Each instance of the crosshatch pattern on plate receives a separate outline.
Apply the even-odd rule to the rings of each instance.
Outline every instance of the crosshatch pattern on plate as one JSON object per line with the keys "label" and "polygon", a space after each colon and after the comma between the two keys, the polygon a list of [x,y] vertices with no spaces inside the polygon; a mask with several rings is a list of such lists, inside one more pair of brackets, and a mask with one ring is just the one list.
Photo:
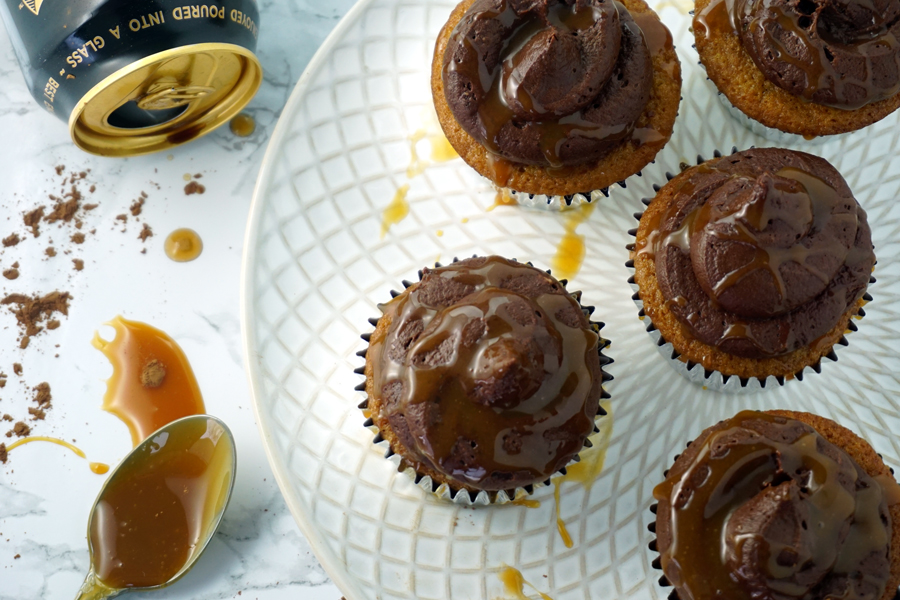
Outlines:
{"label": "crosshatch pattern on plate", "polygon": [[[686,1],[662,0],[659,13],[673,32],[684,74],[683,100],[673,139],[654,164],[603,199],[577,231],[585,240],[586,260],[568,288],[583,290],[585,304],[594,305],[610,340],[613,433],[602,474],[589,489],[577,483],[563,483],[559,511],[575,543],[566,549],[557,531],[553,487],[536,490],[540,509],[512,506],[472,509],[436,501],[394,469],[363,424],[355,369],[363,364],[361,335],[372,330],[366,319],[379,315],[376,306],[426,264],[475,254],[498,253],[548,268],[566,229],[566,214],[501,207],[491,211],[495,190],[458,159],[431,167],[409,180],[410,136],[426,122],[430,107],[429,69],[434,39],[455,2],[379,0],[358,5],[312,65],[304,93],[293,96],[279,123],[255,202],[244,292],[253,390],[277,475],[295,515],[333,577],[352,598],[414,599],[493,598],[505,596],[497,572],[504,564],[518,568],[530,583],[556,600],[667,597],[651,564],[649,521],[652,491],[675,454],[704,428],[745,408],[809,410],[835,419],[866,437],[894,468],[900,465],[900,361],[897,354],[900,273],[894,257],[900,255],[900,156],[894,155],[900,129],[896,115],[863,132],[806,148],[829,159],[844,174],[871,220],[879,260],[868,313],[845,347],[837,347],[838,362],[824,361],[821,374],[746,397],[707,392],[683,379],[665,363],[637,317],[627,280],[627,232],[654,183],[665,183],[665,173],[714,153],[773,144],[751,133],[726,113],[693,50]],[[410,215],[381,236],[383,212],[399,187],[409,184]]]}

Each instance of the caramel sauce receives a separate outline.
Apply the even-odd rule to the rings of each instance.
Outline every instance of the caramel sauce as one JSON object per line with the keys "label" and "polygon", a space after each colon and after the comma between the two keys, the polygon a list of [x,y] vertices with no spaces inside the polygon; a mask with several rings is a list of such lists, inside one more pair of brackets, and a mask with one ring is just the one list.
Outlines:
{"label": "caramel sauce", "polygon": [[[410,144],[411,162],[407,169],[407,178],[412,179],[424,173],[430,165],[447,162],[460,156],[442,133],[432,133],[425,129],[419,129],[409,137]],[[419,155],[418,144],[423,140],[428,140],[430,147],[429,159],[424,159]]]}
{"label": "caramel sauce", "polygon": [[216,421],[203,419],[184,423],[155,436],[152,442],[142,447],[122,465],[104,489],[91,517],[89,535],[94,573],[100,586],[114,590],[151,587],[166,584],[176,577],[202,547],[227,500],[233,473],[233,447],[223,428]]}
{"label": "caramel sauce", "polygon": [[242,112],[232,118],[229,124],[231,132],[238,137],[249,137],[255,132],[256,126],[256,121],[251,115]]}
{"label": "caramel sauce", "polygon": [[[670,581],[676,581],[689,597],[741,599],[752,596],[738,580],[743,545],[751,538],[760,543],[759,552],[767,562],[762,568],[767,587],[774,590],[794,586],[791,577],[812,565],[831,566],[834,573],[847,575],[850,583],[857,579],[852,573],[863,558],[880,551],[889,544],[890,534],[880,517],[879,507],[886,494],[851,460],[835,461],[820,450],[824,441],[816,431],[801,432],[795,440],[790,432],[798,422],[755,411],[744,411],[727,421],[704,441],[693,461],[684,468],[676,464],[665,481],[654,489],[654,497],[670,522],[671,545],[661,551],[662,566]],[[809,548],[801,544],[796,549],[767,538],[761,533],[736,534],[734,547],[726,534],[729,521],[736,511],[769,488],[781,484],[781,477],[796,477],[804,482],[797,487],[805,507],[803,524],[813,538]],[[741,433],[751,421],[767,422],[776,438],[795,441],[789,443],[770,439],[751,430],[751,435]],[[884,582],[860,574],[860,579],[882,588],[874,597],[881,597],[886,583],[886,573]],[[783,563],[780,558],[786,555],[797,557],[793,562]],[[717,451],[718,444],[728,444],[730,440],[739,440]],[[853,485],[856,492],[852,495],[844,485]],[[843,597],[854,597],[852,586]],[[849,521],[849,534],[843,527]]]}
{"label": "caramel sauce", "polygon": [[560,490],[563,482],[573,482],[581,484],[588,491],[603,471],[607,451],[611,442],[614,422],[612,408],[608,401],[601,404],[608,414],[597,421],[597,426],[600,431],[589,438],[593,445],[591,448],[582,449],[579,453],[580,461],[567,467],[567,474],[553,479],[556,508],[557,529],[567,549],[573,547],[573,543],[565,523],[560,516]]}
{"label": "caramel sauce", "polygon": [[518,202],[513,198],[509,190],[505,188],[497,190],[495,197],[494,204],[487,208],[487,212],[491,212],[498,207],[503,206],[518,206]]}
{"label": "caramel sauce", "polygon": [[900,484],[898,484],[894,477],[889,475],[880,475],[873,478],[880,485],[884,493],[885,498],[889,506],[900,505]]}
{"label": "caramel sauce", "polygon": [[405,219],[408,216],[410,208],[407,197],[410,188],[410,184],[403,184],[396,192],[391,202],[383,212],[381,232],[381,238],[383,239],[391,227]]}
{"label": "caramel sauce", "polygon": [[[60,439],[42,436],[32,436],[15,441],[7,446],[7,451],[10,451],[23,445],[35,442],[49,443],[66,448],[82,459],[86,459],[86,455],[81,449],[70,443]],[[96,462],[89,462],[89,468],[93,473],[101,475],[109,472],[109,466],[105,464]]]}
{"label": "caramel sauce", "polygon": [[[107,324],[115,329],[115,339],[107,342],[96,333],[91,343],[104,354],[113,365],[113,375],[109,378],[102,408],[118,417],[128,426],[134,447],[160,427],[186,416],[206,413],[200,390],[186,356],[176,342],[165,333],[147,324],[125,320],[120,315]],[[156,387],[141,381],[147,367],[156,360],[164,369],[164,377]]]}
{"label": "caramel sauce", "polygon": [[526,585],[532,588],[538,593],[542,600],[554,600],[549,596],[539,591],[530,583],[526,581],[520,571],[512,567],[505,567],[498,572],[498,577],[504,585],[505,592],[517,600],[530,600],[525,594],[523,589]]}
{"label": "caramel sauce", "polygon": [[195,231],[187,228],[181,228],[174,231],[166,238],[164,246],[167,257],[176,262],[187,262],[192,261],[199,257],[203,249],[203,244],[201,239]]}
{"label": "caramel sauce", "polygon": [[541,507],[540,501],[535,500],[527,498],[519,498],[510,502],[511,505],[522,506],[531,509],[536,509]]}
{"label": "caramel sauce", "polygon": [[587,220],[595,209],[595,204],[584,204],[571,211],[565,222],[565,234],[560,242],[555,255],[551,261],[551,267],[555,276],[560,279],[571,279],[581,270],[586,251],[584,240],[584,236],[577,233],[578,227]]}

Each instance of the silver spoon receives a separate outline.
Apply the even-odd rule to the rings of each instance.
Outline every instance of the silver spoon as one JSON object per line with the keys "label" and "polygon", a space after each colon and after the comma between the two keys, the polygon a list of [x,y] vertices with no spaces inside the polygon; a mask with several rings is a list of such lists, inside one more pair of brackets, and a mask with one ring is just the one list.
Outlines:
{"label": "silver spoon", "polygon": [[[126,591],[149,591],[164,588],[178,580],[192,568],[215,534],[230,498],[235,479],[236,451],[233,435],[225,424],[218,419],[207,415],[194,415],[177,420],[161,428],[132,450],[110,474],[100,491],[91,511],[88,526],[88,543],[92,566],[75,600],[105,600]],[[155,585],[134,585],[126,582],[124,587],[117,587],[102,580],[97,567],[105,561],[103,556],[96,556],[104,550],[94,547],[94,525],[102,526],[113,521],[109,518],[114,510],[111,503],[133,475],[144,475],[161,466],[168,455],[175,456],[190,455],[189,460],[207,465],[207,469],[216,469],[218,476],[202,503],[204,516],[201,529],[195,533],[183,566],[167,580]],[[129,535],[127,529],[122,532],[116,529],[116,536]],[[148,520],[154,515],[147,515]]]}

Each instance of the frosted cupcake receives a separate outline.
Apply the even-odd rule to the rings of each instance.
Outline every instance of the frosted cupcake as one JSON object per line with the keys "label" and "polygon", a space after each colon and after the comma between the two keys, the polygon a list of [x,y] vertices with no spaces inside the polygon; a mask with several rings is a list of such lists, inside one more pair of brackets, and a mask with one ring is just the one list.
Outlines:
{"label": "frosted cupcake", "polygon": [[494,256],[464,260],[445,267],[424,270],[421,279],[384,306],[366,353],[365,407],[378,431],[377,440],[387,440],[391,454],[402,459],[401,468],[412,468],[431,490],[444,497],[482,503],[511,500],[543,483],[573,460],[594,430],[601,398],[608,397],[601,386],[609,377],[600,368],[609,362],[600,352],[608,344],[598,336],[600,325],[588,321],[589,311],[551,275],[527,265]]}
{"label": "frosted cupcake", "polygon": [[900,107],[900,0],[697,0],[693,25],[699,57],[713,83],[738,110],[766,127],[809,138],[855,131],[882,119]]}
{"label": "frosted cupcake", "polygon": [[432,71],[432,90],[439,121],[451,144],[468,164],[500,187],[530,194],[563,196],[605,188],[636,173],[649,163],[670,138],[680,99],[680,68],[669,32],[643,0],[465,0],[458,5],[437,39]]}

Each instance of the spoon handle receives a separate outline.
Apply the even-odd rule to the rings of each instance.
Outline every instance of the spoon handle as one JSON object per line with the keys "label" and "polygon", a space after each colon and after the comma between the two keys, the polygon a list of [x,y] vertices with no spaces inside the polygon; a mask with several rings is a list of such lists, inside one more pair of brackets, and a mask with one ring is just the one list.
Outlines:
{"label": "spoon handle", "polygon": [[110,588],[99,581],[96,576],[92,568],[87,575],[85,580],[77,594],[74,600],[105,600],[117,596],[122,590]]}

